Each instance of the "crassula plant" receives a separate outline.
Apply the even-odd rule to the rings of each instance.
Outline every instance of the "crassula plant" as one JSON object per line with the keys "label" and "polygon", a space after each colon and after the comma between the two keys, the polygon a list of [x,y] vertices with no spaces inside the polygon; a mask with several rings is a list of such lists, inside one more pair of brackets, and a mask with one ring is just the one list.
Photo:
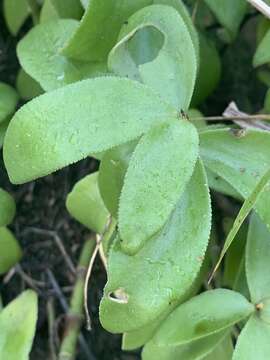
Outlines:
{"label": "crassula plant", "polygon": [[[26,1],[24,16],[15,24],[9,16],[11,10],[5,2],[6,19],[14,34],[30,12],[36,25],[18,42],[17,55],[22,68],[18,74],[17,87],[21,97],[26,100],[33,99],[21,107],[9,121],[17,103],[17,94],[5,86],[8,99],[3,117],[5,124],[3,150],[4,163],[11,183],[21,184],[47,175],[90,156],[100,160],[99,170],[80,180],[68,196],[66,204],[71,215],[98,235],[94,256],[99,249],[107,272],[108,279],[100,306],[100,320],[106,331],[123,334],[122,349],[131,350],[143,347],[142,359],[178,360],[215,359],[233,360],[266,359],[270,357],[269,335],[270,284],[268,257],[270,253],[270,135],[268,124],[262,122],[243,127],[236,123],[210,125],[194,107],[201,104],[217,85],[222,70],[218,50],[203,32],[206,16],[217,19],[222,26],[221,37],[226,44],[234,41],[244,17],[251,9],[245,0],[230,1],[204,0],[199,29],[195,27],[186,5],[180,0],[104,0],[76,1],[44,0],[40,13],[38,3]],[[211,203],[210,188],[241,203],[240,211],[231,224],[219,260],[210,251],[216,243]],[[254,67],[270,63],[269,24],[262,16],[258,28],[258,47],[254,57]],[[0,330],[4,329],[4,336],[0,334],[0,358],[9,359],[9,345],[2,345],[11,336],[4,326],[10,304],[0,315]],[[75,352],[68,340],[62,344],[59,359],[71,359]],[[30,292],[23,295],[32,298],[26,303],[36,309],[35,295]],[[35,309],[31,313],[28,344],[33,332]],[[267,82],[267,65],[265,70],[258,69],[258,77]],[[264,112],[270,111],[269,92],[265,99]],[[20,358],[26,360],[30,346]],[[225,256],[224,269],[219,268],[221,261]],[[244,221],[252,211],[249,222]],[[91,271],[93,256],[89,266]]]}

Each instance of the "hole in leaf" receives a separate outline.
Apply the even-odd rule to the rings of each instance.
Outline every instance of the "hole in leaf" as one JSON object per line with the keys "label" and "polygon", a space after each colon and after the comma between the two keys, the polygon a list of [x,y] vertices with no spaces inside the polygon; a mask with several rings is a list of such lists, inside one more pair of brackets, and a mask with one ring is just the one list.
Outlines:
{"label": "hole in leaf", "polygon": [[127,304],[128,302],[129,296],[125,291],[123,288],[120,288],[116,290],[112,292],[111,291],[108,295],[108,298],[112,301],[116,302],[120,304]]}
{"label": "hole in leaf", "polygon": [[152,26],[148,26],[137,30],[135,34],[129,40],[126,45],[128,50],[130,54],[137,66],[153,61],[158,55],[163,46],[164,42],[164,36],[159,30]]}

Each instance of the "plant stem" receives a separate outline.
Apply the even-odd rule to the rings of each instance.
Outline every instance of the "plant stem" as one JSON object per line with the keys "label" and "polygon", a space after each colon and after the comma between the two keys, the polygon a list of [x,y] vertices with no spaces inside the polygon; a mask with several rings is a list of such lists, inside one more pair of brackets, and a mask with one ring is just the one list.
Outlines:
{"label": "plant stem", "polygon": [[39,10],[38,6],[36,2],[36,0],[27,0],[29,8],[30,8],[33,21],[34,25],[37,25],[39,22]]}
{"label": "plant stem", "polygon": [[190,119],[193,121],[200,121],[204,120],[209,121],[226,121],[239,120],[252,121],[261,120],[270,121],[270,114],[258,114],[256,115],[237,116],[230,116],[232,117],[224,116],[220,116],[202,117],[197,117]]}
{"label": "plant stem", "polygon": [[77,278],[71,299],[70,308],[67,314],[67,324],[61,346],[59,354],[59,360],[71,360],[75,358],[76,348],[77,341],[84,316],[83,317],[84,292],[84,288],[85,276],[88,264],[91,258],[96,245],[95,241],[91,236],[85,243],[82,250],[77,270]]}
{"label": "plant stem", "polygon": [[266,4],[263,0],[246,0],[259,11],[267,17],[270,18],[270,6]]}

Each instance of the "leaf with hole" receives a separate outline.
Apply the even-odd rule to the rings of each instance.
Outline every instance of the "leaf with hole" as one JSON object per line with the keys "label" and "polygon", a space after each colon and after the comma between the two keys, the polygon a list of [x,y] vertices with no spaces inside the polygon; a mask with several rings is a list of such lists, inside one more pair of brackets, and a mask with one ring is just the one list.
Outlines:
{"label": "leaf with hole", "polygon": [[108,59],[108,66],[110,70],[119,75],[127,77],[143,82],[155,90],[160,96],[180,110],[188,108],[192,95],[196,78],[197,64],[195,48],[189,32],[183,19],[176,10],[171,7],[163,5],[153,5],[140,10],[130,17],[127,24],[123,26],[119,37],[118,42],[111,52]]}
{"label": "leaf with hole", "polygon": [[[179,302],[183,301],[187,292],[195,280],[201,266],[207,246],[210,231],[211,213],[210,202],[206,178],[202,165],[198,161],[191,179],[169,220],[161,232],[148,240],[143,248],[135,256],[130,256],[122,251],[120,237],[117,238],[110,252],[108,268],[108,282],[105,288],[100,310],[100,318],[103,325],[107,330],[114,332],[129,332],[140,328],[150,323],[164,312],[174,308]],[[127,303],[123,303],[111,295],[118,289],[123,289],[128,299]]]}

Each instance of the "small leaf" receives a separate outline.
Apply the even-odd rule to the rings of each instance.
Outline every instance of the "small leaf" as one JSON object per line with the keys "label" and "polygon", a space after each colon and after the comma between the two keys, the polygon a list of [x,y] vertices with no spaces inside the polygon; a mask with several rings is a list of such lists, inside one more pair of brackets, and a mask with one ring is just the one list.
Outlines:
{"label": "small leaf", "polygon": [[35,97],[40,95],[44,92],[43,91],[39,83],[37,82],[32,78],[22,69],[21,68],[17,76],[16,83],[16,87],[19,94],[22,99],[26,100],[30,100]]}
{"label": "small leaf", "polygon": [[124,179],[128,166],[131,156],[135,148],[137,141],[133,141],[128,143],[124,144],[107,151],[102,158],[102,160],[99,169],[99,173],[98,182],[101,195],[105,205],[114,218],[118,217],[119,200],[123,185]]}
{"label": "small leaf", "polygon": [[27,290],[6,306],[0,313],[0,326],[1,330],[0,335],[0,358],[8,360],[28,360],[35,332],[38,308],[37,307],[37,295],[31,290]]}
{"label": "small leaf", "polygon": [[[197,70],[197,64],[195,48],[189,32],[183,19],[176,10],[171,7],[163,5],[153,5],[144,8],[138,11],[128,19],[128,24],[124,25],[121,30],[118,42],[111,52],[108,59],[108,66],[110,70],[119,75],[128,77],[142,82],[153,88],[163,98],[178,109],[182,109],[187,110],[191,99],[194,88]],[[149,58],[145,58],[147,48],[149,52]],[[132,53],[129,49],[135,41]],[[143,58],[135,59],[143,53]],[[147,29],[153,32],[146,34]]]}
{"label": "small leaf", "polygon": [[267,63],[270,62],[270,30],[267,31],[267,32],[260,43],[257,49],[253,59],[253,65],[256,67]]}
{"label": "small leaf", "polygon": [[[152,340],[160,346],[177,345],[185,344],[218,332],[229,327],[250,315],[254,311],[254,307],[240,294],[230,290],[222,289],[217,289],[204,292],[181,305],[173,312],[172,312]],[[179,324],[185,324],[180,327]]]}
{"label": "small leaf", "polygon": [[[192,177],[168,222],[160,233],[149,239],[141,250],[135,256],[129,256],[122,251],[119,236],[116,240],[110,252],[108,268],[108,282],[105,288],[100,310],[100,317],[103,327],[112,332],[128,332],[137,330],[151,323],[165,312],[170,312],[180,302],[185,300],[187,294],[196,278],[202,263],[207,246],[210,231],[211,213],[210,199],[205,174],[200,162],[198,162],[193,173]],[[123,289],[128,297],[128,302],[124,304],[113,298],[113,293],[118,289]]]}
{"label": "small leaf", "polygon": [[71,58],[84,61],[102,61],[106,60],[108,54],[115,43],[122,24],[137,10],[152,3],[152,0],[138,0],[134,1],[112,0],[91,0],[77,30],[67,42],[62,53]]}
{"label": "small leaf", "polygon": [[28,17],[30,13],[30,9],[29,9],[27,0],[4,0],[3,6],[4,8],[4,14],[5,20],[10,31],[13,35],[16,35],[27,18]]}
{"label": "small leaf", "polygon": [[0,227],[8,225],[11,223],[15,215],[16,209],[16,205],[14,200],[12,196],[6,191],[1,188],[0,189]]}
{"label": "small leaf", "polygon": [[252,360],[256,359],[261,360],[270,359],[270,344],[269,340],[270,336],[270,324],[264,322],[260,320],[256,313],[249,320],[240,334],[238,338],[237,342],[233,356],[232,360]]}
{"label": "small leaf", "polygon": [[12,182],[21,183],[46,175],[61,168],[86,157],[91,153],[100,152],[137,138],[155,125],[166,122],[169,117],[176,116],[175,110],[165,103],[149,89],[143,85],[129,80],[110,77],[82,81],[48,93],[34,99],[22,107],[15,115],[11,121],[4,142],[4,156],[5,164]]}
{"label": "small leaf", "polygon": [[[200,133],[200,152],[203,160],[206,167],[213,171],[216,175],[222,178],[226,181],[245,199],[249,197],[261,178],[270,167],[270,159],[269,155],[270,141],[270,132],[257,130],[237,129],[217,129]],[[264,222],[270,226],[270,208],[264,205],[270,202],[269,183],[265,187],[255,205],[255,208]]]}
{"label": "small leaf", "polygon": [[143,350],[142,356],[142,360],[171,360],[175,359],[194,360],[204,359],[217,345],[218,347],[228,332],[227,330],[224,330],[215,334],[207,336],[202,339],[196,340],[187,344],[176,346],[160,346],[156,345],[153,341],[148,342]]}
{"label": "small leaf", "polygon": [[97,172],[85,177],[75,184],[74,189],[67,195],[66,205],[69,212],[73,217],[87,227],[95,232],[100,233],[104,231],[107,221],[109,214],[105,207],[99,192],[97,181],[98,177],[98,173]]}
{"label": "small leaf", "polygon": [[67,19],[63,20],[57,20],[44,23],[36,26],[18,43],[17,52],[21,65],[27,74],[36,80],[42,87],[46,91],[50,91],[61,87],[67,84],[87,78],[94,77],[106,74],[107,70],[105,65],[101,63],[82,63],[71,61],[60,54],[60,50],[73,33],[77,28],[79,23],[76,20]]}
{"label": "small leaf", "polygon": [[4,273],[9,271],[17,262],[19,262],[22,256],[22,251],[20,246],[18,242],[12,233],[5,227],[0,227],[0,275],[4,274]]}
{"label": "small leaf", "polygon": [[195,127],[187,121],[183,119],[171,120],[169,124],[165,124],[155,127],[140,140],[131,158],[125,179],[120,199],[119,210],[119,228],[121,239],[121,246],[123,250],[129,254],[134,254],[143,246],[148,239],[160,230],[167,220],[184,190],[192,174],[198,155],[198,135]]}
{"label": "small leaf", "polygon": [[0,123],[6,120],[8,116],[12,114],[15,110],[18,100],[18,95],[16,91],[10,86],[7,84],[0,82]]}
{"label": "small leaf", "polygon": [[227,1],[221,0],[204,0],[214,14],[218,20],[229,32],[233,39],[236,35],[241,23],[245,15],[247,8],[247,4],[246,0],[225,0]]}
{"label": "small leaf", "polygon": [[52,2],[52,0],[44,0],[41,10],[40,15],[40,23],[44,23],[48,21],[56,20],[60,18],[59,14],[56,9]]}
{"label": "small leaf", "polygon": [[250,223],[247,241],[246,254],[246,271],[249,288],[251,296],[253,303],[257,303],[270,296],[270,268],[269,264],[270,252],[270,233],[265,225],[258,216],[254,213],[252,216]]}

